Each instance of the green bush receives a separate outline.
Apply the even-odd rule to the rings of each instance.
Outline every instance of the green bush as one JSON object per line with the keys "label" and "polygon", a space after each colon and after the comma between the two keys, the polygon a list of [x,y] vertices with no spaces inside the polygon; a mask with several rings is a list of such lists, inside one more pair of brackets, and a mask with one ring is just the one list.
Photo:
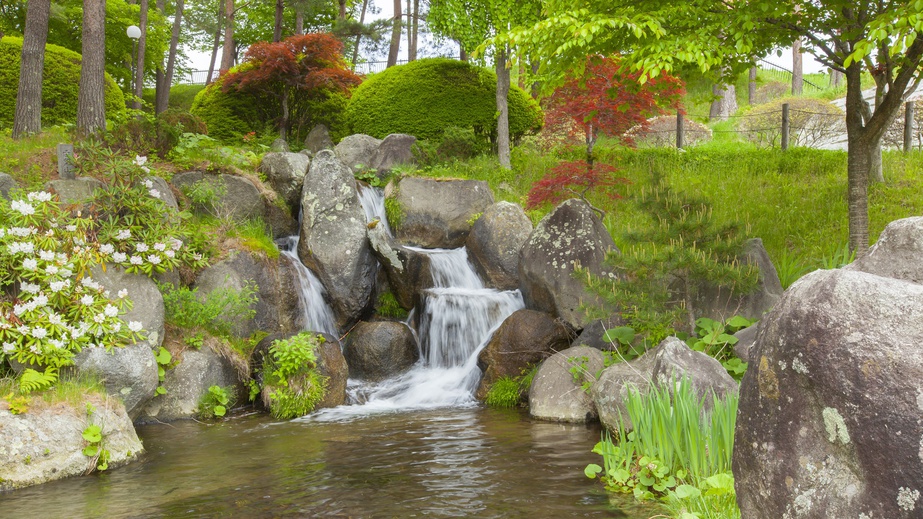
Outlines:
{"label": "green bush", "polygon": [[264,358],[263,365],[264,383],[270,400],[265,403],[274,417],[280,419],[293,419],[308,414],[323,400],[327,389],[328,378],[320,374],[317,368],[317,350],[325,341],[325,337],[307,332],[303,332],[288,339],[274,341],[269,349],[269,354]]}
{"label": "green bush", "polygon": [[[42,127],[58,124],[75,123],[76,119],[81,56],[76,53],[58,46],[46,44],[42,89]],[[0,127],[11,127],[13,123],[18,87],[23,39],[13,37],[3,37],[0,41]],[[115,119],[126,109],[124,96],[110,76],[105,74],[105,110],[108,119]]]}
{"label": "green bush", "polygon": [[[190,111],[195,97],[199,92],[207,87],[202,84],[176,84],[171,87],[169,101],[167,109],[174,109],[185,112]],[[145,88],[142,95],[142,99],[145,105],[145,109],[153,110],[155,103],[155,94],[156,92],[154,88]]]}
{"label": "green bush", "polygon": [[115,125],[107,137],[107,141],[113,148],[143,156],[156,155],[164,159],[179,143],[183,133],[203,134],[206,130],[204,122],[199,118],[187,112],[171,108],[154,117],[148,113],[142,116],[129,118]]}
{"label": "green bush", "polygon": [[[204,121],[210,137],[227,144],[241,144],[247,134],[254,132],[258,134],[268,133],[278,135],[273,122],[281,112],[278,100],[269,96],[246,92],[240,92],[233,88],[223,92],[223,76],[197,93],[192,102],[190,112]],[[310,130],[317,124],[326,124],[334,138],[345,136],[342,116],[347,104],[347,99],[342,94],[326,94],[320,99],[311,100],[294,98],[290,100],[291,122],[290,142],[297,143],[303,142]]]}
{"label": "green bush", "polygon": [[[481,138],[493,138],[496,133],[496,109],[495,94],[497,78],[494,72],[462,61],[440,58],[418,60],[405,65],[392,67],[369,77],[354,91],[347,107],[345,116],[351,132],[368,134],[380,139],[391,133],[407,133],[422,139],[440,139],[449,127],[471,128]],[[509,108],[510,137],[516,139],[539,130],[542,123],[542,115],[538,104],[522,90],[512,85],[508,96]]]}

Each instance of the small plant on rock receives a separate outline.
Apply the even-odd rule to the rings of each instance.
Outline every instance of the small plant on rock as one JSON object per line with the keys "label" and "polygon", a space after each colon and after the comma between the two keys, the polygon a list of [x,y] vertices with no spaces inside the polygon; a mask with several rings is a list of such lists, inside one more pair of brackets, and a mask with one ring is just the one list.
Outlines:
{"label": "small plant on rock", "polygon": [[224,417],[229,409],[234,403],[234,389],[231,387],[225,388],[215,385],[209,387],[208,392],[203,395],[198,404],[198,414],[201,419],[211,419]]}
{"label": "small plant on rock", "polygon": [[263,362],[264,395],[268,397],[268,403],[264,400],[272,415],[279,419],[289,419],[303,416],[311,412],[324,397],[326,393],[328,379],[319,373],[317,366],[317,348],[326,341],[322,335],[304,332],[285,340],[278,340],[273,342]]}

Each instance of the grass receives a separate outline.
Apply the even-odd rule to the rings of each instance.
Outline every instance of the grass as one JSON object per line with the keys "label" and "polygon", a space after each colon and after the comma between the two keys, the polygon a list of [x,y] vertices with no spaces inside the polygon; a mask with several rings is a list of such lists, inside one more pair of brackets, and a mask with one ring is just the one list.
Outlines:
{"label": "grass", "polygon": [[61,376],[55,384],[47,390],[33,392],[27,395],[20,392],[18,380],[12,374],[0,378],[0,402],[6,401],[8,405],[17,399],[21,405],[32,406],[52,405],[63,401],[76,409],[82,409],[89,396],[94,394],[103,397],[107,395],[104,385],[100,380],[91,374],[79,373],[80,374]]}
{"label": "grass", "polygon": [[0,172],[6,173],[17,179],[21,188],[30,191],[41,189],[47,181],[57,177],[57,163],[56,144],[73,142],[73,137],[63,127],[53,127],[47,129],[40,134],[16,140],[12,139],[10,130],[0,131]]}

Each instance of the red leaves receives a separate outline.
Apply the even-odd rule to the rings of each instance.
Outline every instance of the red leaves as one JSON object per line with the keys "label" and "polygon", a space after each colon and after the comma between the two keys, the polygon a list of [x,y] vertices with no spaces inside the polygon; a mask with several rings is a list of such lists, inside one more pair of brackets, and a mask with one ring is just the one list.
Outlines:
{"label": "red leaves", "polygon": [[586,195],[590,190],[601,189],[603,195],[613,200],[622,198],[615,190],[616,186],[630,183],[627,179],[613,176],[617,169],[611,165],[598,163],[592,164],[582,161],[562,161],[556,166],[541,180],[533,185],[529,192],[526,205],[527,209],[532,209],[546,202],[556,204],[569,198],[578,197],[586,201]]}

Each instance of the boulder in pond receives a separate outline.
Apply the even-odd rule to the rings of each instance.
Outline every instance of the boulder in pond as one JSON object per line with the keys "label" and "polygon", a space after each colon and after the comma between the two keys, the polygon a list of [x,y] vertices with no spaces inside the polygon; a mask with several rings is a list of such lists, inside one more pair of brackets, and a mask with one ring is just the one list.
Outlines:
{"label": "boulder in pond", "polygon": [[396,183],[389,183],[385,191],[386,201],[390,199],[400,215],[394,229],[396,238],[402,243],[425,248],[457,248],[463,246],[470,231],[474,218],[494,204],[494,198],[487,183],[483,181],[438,179],[407,177]]}
{"label": "boulder in pond", "polygon": [[373,223],[368,226],[368,234],[369,242],[375,255],[379,262],[384,268],[389,284],[400,306],[408,311],[416,305],[416,301],[421,291],[433,287],[433,281],[430,269],[430,258],[425,254],[409,249],[398,244],[396,240],[390,236],[383,225],[377,225]]}
{"label": "boulder in pond", "polygon": [[589,388],[596,380],[596,375],[603,369],[604,363],[603,355],[599,350],[583,346],[569,348],[554,354],[542,363],[533,379],[529,392],[529,411],[533,418],[552,421],[582,423],[596,421],[598,416],[594,403],[588,392]]}
{"label": "boulder in pond", "polygon": [[652,374],[658,351],[654,349],[635,359],[615,363],[603,369],[598,379],[590,389],[590,395],[597,411],[600,422],[609,430],[614,432],[619,429],[619,420],[620,416],[630,427],[631,423],[626,404],[629,390],[645,395],[649,390],[652,380]]}
{"label": "boulder in pond", "polygon": [[686,343],[676,337],[667,337],[658,345],[651,375],[654,383],[668,386],[679,381],[684,378],[688,380],[697,397],[704,400],[705,409],[711,409],[713,402],[712,395],[720,400],[730,393],[738,392],[738,384],[716,359],[704,353],[692,350]]}
{"label": "boulder in pond", "polygon": [[[346,387],[349,373],[340,342],[334,337],[328,334],[315,333],[322,338],[315,350],[317,373],[326,379],[326,388],[323,398],[315,405],[314,409],[330,408],[345,404],[346,400]],[[258,343],[251,355],[249,366],[251,375],[262,388],[261,396],[257,403],[269,411],[271,404],[273,387],[265,383],[266,376],[263,372],[264,361],[270,353],[270,348],[276,340],[289,340],[299,333],[275,333],[267,336]],[[304,377],[298,376],[293,385],[300,388],[304,387]],[[313,333],[315,332],[298,332],[302,333]]]}
{"label": "boulder in pond", "polygon": [[268,182],[273,189],[282,199],[288,208],[290,214],[296,215],[298,210],[302,188],[310,163],[309,157],[300,153],[278,152],[273,152],[265,154],[258,170],[267,176]]}
{"label": "boulder in pond", "polygon": [[348,335],[344,349],[344,354],[351,377],[369,381],[379,381],[387,379],[407,371],[419,359],[419,350],[415,336],[408,326],[401,322],[382,321],[378,322],[359,322]]}
{"label": "boulder in pond", "polygon": [[520,205],[502,201],[489,207],[479,219],[475,222],[465,243],[469,253],[469,257],[480,276],[485,280],[487,285],[500,290],[514,290],[519,288],[519,258],[520,250],[532,231],[532,224]]}

